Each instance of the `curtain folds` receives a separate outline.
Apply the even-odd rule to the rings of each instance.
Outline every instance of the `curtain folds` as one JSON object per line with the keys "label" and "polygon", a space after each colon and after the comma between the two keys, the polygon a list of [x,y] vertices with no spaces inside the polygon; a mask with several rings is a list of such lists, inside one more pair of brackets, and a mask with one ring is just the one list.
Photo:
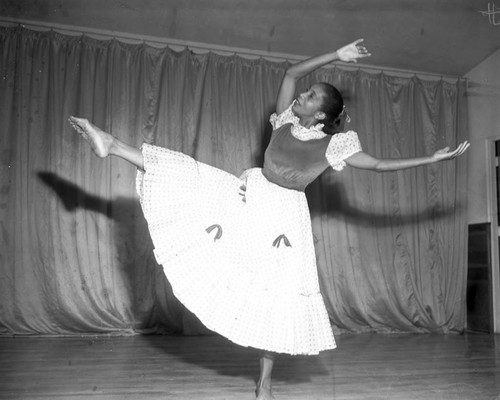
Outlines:
{"label": "curtain folds", "polygon": [[[0,334],[58,334],[159,332],[208,333],[199,322],[177,302],[152,253],[152,247],[135,192],[135,169],[120,159],[96,159],[66,122],[70,115],[84,116],[129,144],[152,143],[185,152],[201,161],[238,175],[251,166],[260,166],[270,131],[269,117],[287,64],[208,54],[199,55],[138,45],[15,28],[0,28]],[[419,168],[382,174],[347,168],[340,173],[329,171],[308,188],[322,291],[335,332],[458,332],[464,329],[466,262],[466,158]],[[358,131],[364,150],[378,157],[409,157],[429,154],[447,145],[454,146],[467,137],[465,82],[430,81],[335,68],[319,70],[301,83],[303,89],[316,80],[331,82],[343,92],[352,121],[349,128]]]}

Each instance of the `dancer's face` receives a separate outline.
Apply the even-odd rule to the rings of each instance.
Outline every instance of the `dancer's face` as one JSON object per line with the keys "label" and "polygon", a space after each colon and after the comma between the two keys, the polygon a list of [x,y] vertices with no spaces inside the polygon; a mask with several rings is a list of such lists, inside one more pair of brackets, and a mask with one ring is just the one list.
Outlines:
{"label": "dancer's face", "polygon": [[325,94],[323,89],[321,85],[316,84],[311,86],[311,88],[297,96],[294,103],[292,107],[292,111],[298,116],[301,121],[307,121],[320,120],[324,118],[324,113],[320,110],[323,102],[323,98]]}

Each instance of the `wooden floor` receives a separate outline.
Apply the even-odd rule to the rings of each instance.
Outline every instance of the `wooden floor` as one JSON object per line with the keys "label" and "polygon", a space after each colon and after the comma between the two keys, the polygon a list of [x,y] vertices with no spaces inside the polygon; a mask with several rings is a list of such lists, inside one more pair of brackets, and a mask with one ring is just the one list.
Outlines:
{"label": "wooden floor", "polygon": [[[27,338],[0,338],[0,400],[27,399],[93,399],[97,400],[212,399],[254,399],[254,382],[258,372],[257,354],[251,349],[238,347],[217,336],[200,337],[150,336],[127,337]],[[278,357],[275,369],[274,393],[277,399],[321,400],[326,399],[396,399],[400,400],[500,399],[500,337],[485,334],[447,335],[345,335],[337,337],[338,346],[336,350],[309,357]]]}

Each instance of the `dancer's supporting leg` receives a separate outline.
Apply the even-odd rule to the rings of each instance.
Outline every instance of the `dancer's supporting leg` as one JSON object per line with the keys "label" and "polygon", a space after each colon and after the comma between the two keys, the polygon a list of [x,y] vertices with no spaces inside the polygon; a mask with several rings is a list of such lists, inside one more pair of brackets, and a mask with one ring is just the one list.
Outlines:
{"label": "dancer's supporting leg", "polygon": [[91,123],[87,119],[70,116],[69,121],[75,130],[80,133],[83,138],[89,143],[92,149],[97,156],[103,158],[112,155],[119,157],[131,163],[141,170],[144,170],[144,162],[141,150],[137,148],[124,143],[108,133],[103,131],[99,128]]}
{"label": "dancer's supporting leg", "polygon": [[260,359],[260,376],[258,381],[256,390],[257,400],[271,400],[275,399],[272,394],[271,375],[274,363],[275,356],[271,353],[263,352]]}

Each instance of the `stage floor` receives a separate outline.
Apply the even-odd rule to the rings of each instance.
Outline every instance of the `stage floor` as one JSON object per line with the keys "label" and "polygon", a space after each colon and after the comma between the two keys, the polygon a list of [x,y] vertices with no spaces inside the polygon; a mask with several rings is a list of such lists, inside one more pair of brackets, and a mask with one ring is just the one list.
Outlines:
{"label": "stage floor", "polygon": [[[192,337],[148,335],[144,336],[118,337],[87,336],[66,338],[28,337],[0,337],[0,399],[74,399],[117,400],[196,399],[211,400],[254,399],[255,380],[258,375],[258,354],[254,350],[237,346],[218,336],[206,336]],[[500,336],[481,334],[449,335],[399,335],[365,334],[337,336],[337,350],[324,352],[317,356],[282,356],[276,360],[274,378],[274,393],[277,400],[320,400],[395,399],[399,400],[500,399]]]}

